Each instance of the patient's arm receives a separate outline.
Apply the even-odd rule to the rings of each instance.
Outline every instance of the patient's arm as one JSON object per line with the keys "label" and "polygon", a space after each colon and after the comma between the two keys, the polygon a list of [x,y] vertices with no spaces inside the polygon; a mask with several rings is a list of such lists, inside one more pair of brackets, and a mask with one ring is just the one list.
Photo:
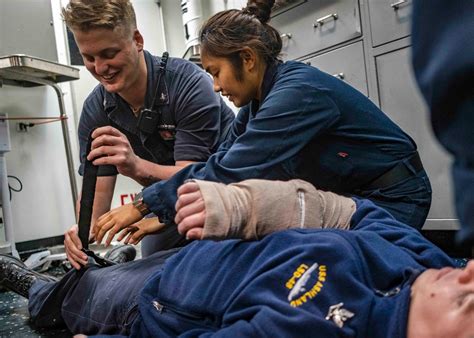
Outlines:
{"label": "patient's arm", "polygon": [[177,215],[175,220],[178,225],[178,230],[189,238],[194,239],[210,239],[241,238],[249,240],[257,239],[276,231],[292,228],[338,228],[345,229],[349,228],[351,218],[357,207],[352,199],[315,189],[311,184],[301,180],[292,180],[288,182],[260,180],[254,179],[228,185],[205,181],[195,180],[184,185],[178,190],[179,199],[176,205]]}

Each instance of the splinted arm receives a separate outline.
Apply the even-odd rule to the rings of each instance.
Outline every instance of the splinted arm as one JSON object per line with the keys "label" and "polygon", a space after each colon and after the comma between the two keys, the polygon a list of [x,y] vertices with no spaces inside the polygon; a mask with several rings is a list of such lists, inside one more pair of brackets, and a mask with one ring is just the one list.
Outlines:
{"label": "splinted arm", "polygon": [[[201,239],[215,239],[238,238],[249,240],[255,240],[273,232],[293,228],[330,228],[349,229],[351,218],[356,209],[356,204],[352,199],[316,189],[310,184],[302,180],[280,181],[273,181],[252,179],[229,185],[199,180],[194,180],[204,201],[205,216],[203,224],[194,223],[192,227],[202,227]],[[178,224],[183,221],[180,214],[180,210],[183,206],[178,202]],[[185,227],[184,232],[191,230]],[[179,230],[183,232],[182,226]]]}

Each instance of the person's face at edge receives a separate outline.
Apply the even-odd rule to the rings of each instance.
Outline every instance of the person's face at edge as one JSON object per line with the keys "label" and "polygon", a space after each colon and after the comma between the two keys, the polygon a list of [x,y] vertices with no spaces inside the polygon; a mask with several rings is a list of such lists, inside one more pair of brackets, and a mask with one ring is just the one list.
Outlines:
{"label": "person's face at edge", "polygon": [[409,316],[408,335],[409,338],[418,338],[455,337],[470,338],[474,337],[474,260],[471,260],[464,269],[444,268],[439,270],[435,269],[429,269],[422,273],[416,280],[412,287],[411,303]]}
{"label": "person's face at edge", "polygon": [[137,29],[131,33],[127,32],[126,29],[119,27],[113,30],[104,28],[98,28],[87,31],[73,30],[74,36],[86,68],[105,88],[108,92],[115,93],[125,93],[136,85],[140,76],[139,68],[140,54],[143,50],[143,38]]}
{"label": "person's face at edge", "polygon": [[260,93],[264,72],[264,67],[259,67],[258,58],[251,49],[247,48],[241,52],[242,68],[242,77],[240,81],[237,78],[236,73],[237,71],[229,59],[222,57],[216,57],[209,54],[203,50],[201,56],[201,61],[204,69],[213,77],[214,85],[214,91],[219,92],[230,100],[236,107],[240,107],[244,106],[254,99],[260,99]]}

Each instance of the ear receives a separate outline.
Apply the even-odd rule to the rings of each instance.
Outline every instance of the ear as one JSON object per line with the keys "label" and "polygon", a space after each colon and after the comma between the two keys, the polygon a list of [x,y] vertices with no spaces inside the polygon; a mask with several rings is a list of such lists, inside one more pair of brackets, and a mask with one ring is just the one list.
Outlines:
{"label": "ear", "polygon": [[256,67],[256,66],[258,58],[257,53],[252,49],[248,47],[244,47],[240,52],[240,56],[242,60],[243,68],[250,72],[257,68]]}
{"label": "ear", "polygon": [[140,52],[143,50],[144,42],[143,36],[141,34],[136,28],[133,33],[133,40],[135,44],[136,45],[139,52]]}

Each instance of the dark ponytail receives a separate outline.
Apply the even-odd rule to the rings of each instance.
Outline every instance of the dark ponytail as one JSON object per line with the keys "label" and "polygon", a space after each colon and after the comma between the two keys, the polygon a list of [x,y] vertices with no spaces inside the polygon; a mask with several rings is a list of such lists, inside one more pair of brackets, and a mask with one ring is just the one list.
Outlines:
{"label": "dark ponytail", "polygon": [[201,29],[200,34],[201,47],[204,54],[217,57],[225,57],[229,59],[237,70],[236,78],[240,79],[242,70],[242,61],[240,55],[241,50],[245,47],[251,48],[268,64],[272,63],[277,60],[280,54],[282,46],[282,41],[280,35],[277,30],[268,24],[275,0],[249,0],[246,7],[241,10],[228,10],[220,12],[208,19]]}
{"label": "dark ponytail", "polygon": [[269,1],[249,0],[246,7],[242,10],[243,13],[255,16],[262,24],[266,24],[270,20],[271,10],[273,6],[275,1]]}

